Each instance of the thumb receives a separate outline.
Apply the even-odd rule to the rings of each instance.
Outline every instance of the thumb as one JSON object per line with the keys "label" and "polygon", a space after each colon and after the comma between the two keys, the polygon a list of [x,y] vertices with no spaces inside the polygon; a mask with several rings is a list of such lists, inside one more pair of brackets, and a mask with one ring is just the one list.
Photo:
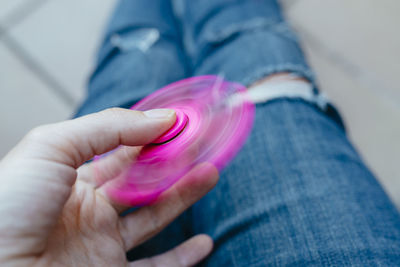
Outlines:
{"label": "thumb", "polygon": [[28,134],[24,141],[32,145],[39,146],[45,146],[45,149],[31,149],[32,153],[36,153],[39,155],[31,155],[62,163],[77,168],[92,157],[109,151],[121,145],[134,146],[146,145],[161,135],[171,127],[175,121],[176,117],[174,111],[170,109],[156,109],[143,112],[117,108],[113,108],[104,111],[68,121],[39,127]]}
{"label": "thumb", "polygon": [[[119,109],[112,109],[69,121],[38,127],[30,132],[5,158],[0,161],[0,175],[1,179],[0,194],[0,231],[2,235],[0,239],[0,254],[6,250],[9,255],[30,255],[33,251],[36,255],[42,252],[46,245],[47,236],[56,223],[70,194],[76,178],[76,168],[95,155],[104,153],[120,145],[134,146],[147,144],[159,136],[173,124],[175,119],[175,112],[171,110],[153,110],[144,112]],[[7,246],[10,242],[14,246]]]}

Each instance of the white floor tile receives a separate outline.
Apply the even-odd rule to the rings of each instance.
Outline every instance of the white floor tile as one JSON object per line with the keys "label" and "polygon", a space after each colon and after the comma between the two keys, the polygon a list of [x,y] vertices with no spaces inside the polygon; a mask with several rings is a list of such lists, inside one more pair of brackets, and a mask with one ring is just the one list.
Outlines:
{"label": "white floor tile", "polygon": [[46,70],[52,74],[63,86],[67,88],[79,103],[84,94],[84,89],[86,85],[86,81],[91,69],[95,52],[100,41],[104,26],[113,7],[115,0],[53,0],[46,3],[46,4],[11,31],[11,35],[19,41],[36,60],[44,66]]}
{"label": "white floor tile", "polygon": [[32,0],[1,0],[0,3],[0,25],[6,23],[6,19],[15,12],[16,12],[18,8],[22,7],[23,5],[29,3],[27,2],[32,2]]}
{"label": "white floor tile", "polygon": [[50,88],[48,88],[27,69],[0,43],[0,116],[0,148],[0,158],[4,156],[29,130],[38,125],[54,122],[68,118],[71,114],[72,110],[64,105],[53,93]]}
{"label": "white floor tile", "polygon": [[400,113],[397,108],[387,104],[385,99],[378,97],[361,85],[356,82],[344,72],[320,55],[316,54],[312,48],[307,45],[306,39],[304,43],[310,62],[317,74],[322,90],[327,93],[332,100],[339,109],[346,123],[349,135],[361,154],[377,176],[379,180],[399,208],[400,206],[400,170],[398,164],[400,157],[400,143],[398,139],[400,135]]}
{"label": "white floor tile", "polygon": [[300,26],[316,36],[322,43],[338,53],[346,60],[362,68],[362,73],[356,78],[363,80],[366,85],[382,94],[386,94],[390,101],[400,106],[400,55],[399,51],[400,43],[400,36],[398,28],[400,21],[398,13],[400,9],[400,0],[382,0],[378,1],[372,0],[302,0],[288,10],[288,16],[291,20],[294,27]]}

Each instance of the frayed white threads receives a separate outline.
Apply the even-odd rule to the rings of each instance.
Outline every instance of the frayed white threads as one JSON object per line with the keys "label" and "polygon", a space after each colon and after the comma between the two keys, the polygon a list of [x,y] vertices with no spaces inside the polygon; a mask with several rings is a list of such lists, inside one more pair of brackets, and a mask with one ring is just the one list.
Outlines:
{"label": "frayed white threads", "polygon": [[114,34],[111,38],[111,44],[116,47],[122,51],[128,51],[134,49],[138,49],[142,52],[145,53],[158,41],[160,37],[160,33],[157,29],[149,28],[145,28],[143,29],[139,29],[132,32],[123,36],[119,34]]}

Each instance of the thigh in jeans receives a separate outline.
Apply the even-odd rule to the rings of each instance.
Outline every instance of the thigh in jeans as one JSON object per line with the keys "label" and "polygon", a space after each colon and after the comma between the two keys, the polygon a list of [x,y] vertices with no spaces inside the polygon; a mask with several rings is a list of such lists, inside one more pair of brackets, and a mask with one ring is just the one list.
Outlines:
{"label": "thigh in jeans", "polygon": [[[258,104],[255,125],[253,132],[244,148],[221,176],[220,182],[213,191],[193,207],[190,214],[194,233],[209,233],[215,240],[215,251],[205,264],[209,266],[321,265],[398,265],[400,251],[399,214],[349,142],[336,113],[329,109],[321,110],[314,101],[306,102],[297,98],[283,95],[268,103]],[[283,18],[276,0],[221,0],[211,1],[184,2],[185,11],[182,15],[186,32],[185,44],[191,56],[191,61],[196,74],[222,74],[228,79],[250,85],[271,74],[283,72],[293,73],[309,81],[315,87],[311,93],[319,96],[312,75],[296,38]]]}
{"label": "thigh in jeans", "polygon": [[184,1],[184,12],[181,19],[184,25],[185,43],[186,50],[190,56],[195,75],[210,74],[219,74],[232,81],[236,81],[247,86],[271,74],[282,72],[294,73],[312,82],[314,77],[312,72],[308,66],[295,35],[283,18],[277,1],[273,0],[203,0],[201,1]]}
{"label": "thigh in jeans", "polygon": [[191,213],[194,233],[209,233],[215,241],[215,250],[206,262],[205,266],[300,266],[304,265],[327,266],[341,266],[345,265],[368,266],[382,265],[387,266],[397,266],[400,262],[400,219],[396,210],[377,182],[348,141],[343,129],[334,121],[313,104],[298,100],[280,99],[269,103],[258,105],[254,129],[244,148],[230,165],[221,175],[220,182],[212,192],[194,206]]}

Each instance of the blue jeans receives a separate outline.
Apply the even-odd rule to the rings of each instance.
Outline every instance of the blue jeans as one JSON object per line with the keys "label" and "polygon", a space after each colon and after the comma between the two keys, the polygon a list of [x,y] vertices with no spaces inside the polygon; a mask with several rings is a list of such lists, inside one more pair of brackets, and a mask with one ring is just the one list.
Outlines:
{"label": "blue jeans", "polygon": [[[255,125],[251,135],[241,152],[221,174],[220,182],[211,192],[176,220],[159,235],[127,254],[131,260],[166,251],[194,234],[207,233],[216,241],[214,251],[204,262],[204,266],[250,266],[315,265],[400,266],[400,218],[397,211],[347,138],[339,116],[330,105],[324,110],[311,101],[283,96],[266,103],[257,104]],[[274,0],[190,0],[173,2],[161,0],[121,0],[106,32],[104,41],[99,53],[98,65],[89,83],[88,97],[76,114],[78,116],[115,106],[128,107],[155,90],[171,82],[190,76],[204,74],[223,74],[226,79],[249,85],[273,73],[284,72],[294,73],[310,81],[315,86],[314,93],[318,94],[312,72],[308,66],[295,36],[283,19],[278,3]]]}

